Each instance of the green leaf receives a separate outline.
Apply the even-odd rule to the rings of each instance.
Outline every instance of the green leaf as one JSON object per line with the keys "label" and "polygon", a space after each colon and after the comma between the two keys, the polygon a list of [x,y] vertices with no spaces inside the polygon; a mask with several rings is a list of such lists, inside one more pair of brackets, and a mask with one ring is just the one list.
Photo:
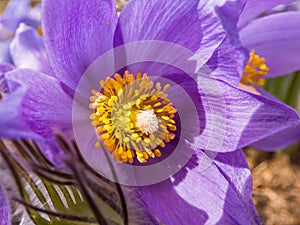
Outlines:
{"label": "green leaf", "polygon": [[38,145],[34,142],[26,141],[14,141],[9,144],[14,148],[8,148],[6,144],[0,140],[0,150],[12,173],[18,187],[20,193],[21,199],[14,197],[14,200],[24,205],[30,217],[35,224],[40,225],[48,225],[52,224],[65,225],[122,224],[128,224],[128,218],[126,204],[124,196],[120,186],[100,176],[87,165],[76,148],[69,145],[63,138],[58,139],[65,152],[68,159],[65,164],[69,166],[68,170],[59,169],[49,162]]}
{"label": "green leaf", "polygon": [[272,94],[287,104],[294,108],[295,108],[299,107],[300,101],[299,103],[300,87],[300,71],[291,74],[275,78],[269,79],[268,79],[264,88],[264,89]]}

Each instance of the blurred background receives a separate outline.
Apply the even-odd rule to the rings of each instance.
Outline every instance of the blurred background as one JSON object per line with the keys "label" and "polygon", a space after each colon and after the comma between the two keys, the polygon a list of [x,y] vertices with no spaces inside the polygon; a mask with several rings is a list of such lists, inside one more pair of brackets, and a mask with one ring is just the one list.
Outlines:
{"label": "blurred background", "polygon": [[[296,225],[300,223],[300,141],[284,149],[281,149],[276,152],[265,152],[250,148],[246,148],[244,151],[251,170],[253,175],[253,181],[254,187],[253,194],[254,202],[264,224]],[[300,112],[300,71],[291,74],[273,79],[268,79],[264,87],[268,91],[286,103]],[[120,12],[128,0],[117,0],[117,10]],[[9,0],[0,0],[0,13],[3,13]],[[38,0],[30,0],[32,8],[41,2]]]}

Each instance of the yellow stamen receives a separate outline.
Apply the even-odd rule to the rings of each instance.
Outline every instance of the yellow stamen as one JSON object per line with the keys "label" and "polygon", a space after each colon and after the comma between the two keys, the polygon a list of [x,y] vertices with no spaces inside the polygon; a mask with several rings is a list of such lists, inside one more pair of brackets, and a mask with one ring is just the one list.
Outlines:
{"label": "yellow stamen", "polygon": [[42,27],[40,25],[36,30],[38,34],[42,37],[43,35]]}
{"label": "yellow stamen", "polygon": [[[115,158],[120,162],[127,163],[133,163],[135,158],[141,163],[146,163],[149,158],[159,157],[162,155],[161,148],[165,147],[165,142],[170,142],[176,135],[170,132],[177,129],[175,120],[172,119],[177,111],[167,97],[166,90],[170,87],[169,83],[162,88],[160,83],[153,84],[150,78],[145,74],[138,73],[135,77],[127,71],[122,75],[116,74],[112,77],[107,78],[105,81],[101,80],[100,85],[103,91],[92,90],[92,95],[90,98],[91,103],[89,107],[95,111],[90,115],[91,123],[96,129],[99,140],[112,155]],[[98,141],[95,146],[100,148],[100,144]]]}
{"label": "yellow stamen", "polygon": [[265,63],[265,58],[256,55],[254,50],[252,50],[250,54],[250,57],[248,62],[244,69],[244,71],[241,79],[241,83],[246,85],[255,86],[263,86],[265,82],[265,79],[262,78],[262,76],[268,75],[269,69]]}

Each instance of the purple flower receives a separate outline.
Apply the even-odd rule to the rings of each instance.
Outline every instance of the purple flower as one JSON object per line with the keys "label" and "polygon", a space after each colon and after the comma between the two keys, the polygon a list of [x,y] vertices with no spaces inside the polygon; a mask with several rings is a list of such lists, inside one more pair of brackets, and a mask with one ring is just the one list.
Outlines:
{"label": "purple flower", "polygon": [[15,36],[12,41],[10,45],[10,53],[12,60],[13,64],[18,68],[30,68],[37,71],[47,74],[53,74],[52,70],[48,62],[48,61],[43,40],[39,33],[32,27],[28,26],[22,23],[17,30]]}
{"label": "purple flower", "polygon": [[[250,51],[254,49],[257,55],[265,58],[265,61],[270,70],[267,77],[274,77],[284,75],[300,69],[300,58],[299,60],[300,46],[299,40],[300,34],[300,11],[286,11],[272,14],[254,19],[260,14],[280,4],[295,2],[291,0],[278,0],[261,2],[257,0],[246,1],[245,6],[239,20],[239,33],[242,44]],[[289,20],[289,23],[285,22]]]}
{"label": "purple flower", "polygon": [[[80,143],[86,141],[93,146],[98,138],[89,122],[89,114],[94,122],[96,117],[102,117],[94,124],[101,139],[99,144],[108,147],[114,146],[111,154],[120,161],[130,161],[133,153],[119,144],[130,141],[129,137],[110,130],[118,130],[110,122],[116,93],[128,86],[128,96],[132,96],[131,90],[140,98],[136,102],[132,118],[121,113],[118,117],[134,121],[133,128],[145,147],[142,154],[134,147],[134,162],[150,163],[133,167],[145,168],[153,162],[163,163],[176,147],[177,143],[181,143],[180,160],[187,154],[193,153],[181,170],[176,163],[178,173],[164,181],[139,188],[146,206],[152,212],[165,224],[237,224],[261,224],[253,204],[251,193],[252,186],[251,175],[241,148],[261,139],[286,129],[299,120],[297,113],[285,105],[272,99],[246,92],[237,88],[246,57],[237,37],[236,25],[243,2],[239,1],[201,1],[164,0],[160,1],[132,0],[124,9],[118,19],[115,9],[115,2],[107,0],[74,1],[68,0],[62,1],[44,0],[43,5],[43,16],[42,23],[47,56],[53,72],[46,74],[29,69],[18,69],[5,74],[6,84],[10,92],[0,103],[1,127],[0,136],[12,138],[21,137],[32,138],[33,134],[51,140],[54,127],[73,137],[72,114],[75,125],[78,118],[88,122],[79,129],[84,140],[76,140]],[[149,40],[161,41],[183,47],[190,55],[173,54],[174,58],[183,59],[195,76],[189,76],[186,72],[159,62],[138,62],[125,68],[135,75],[140,72],[149,74],[142,80],[130,75],[121,77],[117,75],[107,80],[100,77],[106,72],[98,69],[99,77],[90,77],[98,80],[87,83],[88,89],[80,89],[88,68],[97,58],[115,47],[125,51],[124,58],[112,57],[106,61],[99,61],[106,65],[121,64],[128,60],[128,56],[143,55],[143,51],[160,59],[169,49],[151,49],[147,44]],[[103,170],[104,153],[97,148],[82,149],[84,157],[99,171]],[[34,45],[28,37],[39,38],[20,33],[20,39],[16,43],[15,48],[24,50]],[[73,98],[81,94],[83,90],[85,111],[72,111]],[[165,136],[159,139],[153,138],[163,118],[166,122],[168,128],[162,128]],[[99,113],[95,116],[86,103],[86,97],[90,97],[92,88],[95,88],[92,108]],[[153,149],[148,152],[145,148],[151,144],[151,140],[159,141],[159,153]],[[153,85],[160,79],[167,79],[171,84],[168,92],[168,85],[161,87]],[[148,86],[156,95],[143,97],[139,96]],[[137,44],[133,45],[136,49],[122,49],[123,45],[127,46],[144,40],[142,47]],[[155,175],[167,171],[167,165],[149,175]],[[144,86],[139,89],[129,81],[144,82]],[[101,79],[105,90],[101,92],[98,83]],[[154,123],[148,127],[139,118]],[[40,57],[33,57],[37,64],[41,65]],[[21,65],[26,58],[21,57],[18,61]],[[173,110],[169,103],[173,103],[178,115]],[[111,141],[111,137],[118,138],[118,143]],[[207,162],[207,169],[202,168],[203,162]],[[188,111],[194,106],[196,113]],[[44,48],[34,48],[38,53]],[[160,114],[164,109],[168,109],[165,114]],[[119,167],[126,166],[133,166],[123,163]],[[166,108],[153,106],[161,104]],[[173,141],[170,135],[176,135]],[[207,158],[211,154],[214,160]],[[131,141],[132,145],[140,143]],[[166,92],[170,102],[165,97]],[[219,16],[224,19],[221,23]],[[187,121],[183,125],[180,121]]]}
{"label": "purple flower", "polygon": [[[262,2],[257,0],[251,0],[246,2],[245,6],[240,16],[238,24],[240,39],[243,45],[249,51],[258,55],[256,62],[261,61],[259,67],[260,72],[255,72],[249,73],[249,69],[245,71],[242,81],[245,84],[245,78],[248,79],[250,86],[252,81],[260,82],[263,86],[264,79],[280,76],[293,72],[300,69],[300,60],[298,56],[300,55],[300,12],[296,7],[280,12],[273,11],[264,16],[259,16],[267,11],[281,4],[288,4],[296,1],[288,0],[282,0],[266,1]],[[253,146],[259,149],[268,150],[276,150],[281,149],[295,142],[300,140],[300,121],[292,127],[273,135],[254,144]],[[257,88],[258,93],[275,100],[277,99],[259,88]],[[249,74],[252,74],[250,78],[249,81]],[[250,58],[255,59],[252,55]]]}
{"label": "purple flower", "polygon": [[30,5],[30,1],[26,0],[10,0],[3,14],[0,18],[0,63],[11,63],[12,61],[11,57],[9,53],[9,47],[15,32],[21,23],[25,24],[34,28],[37,29],[39,25],[38,19],[36,15],[39,10],[38,6],[32,9],[31,9]]}

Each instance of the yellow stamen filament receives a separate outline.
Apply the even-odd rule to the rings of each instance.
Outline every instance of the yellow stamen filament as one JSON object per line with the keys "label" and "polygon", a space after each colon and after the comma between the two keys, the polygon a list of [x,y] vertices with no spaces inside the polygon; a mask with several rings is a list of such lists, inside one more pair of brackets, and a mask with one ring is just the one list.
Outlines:
{"label": "yellow stamen filament", "polygon": [[167,97],[166,90],[171,86],[168,84],[162,87],[160,83],[154,84],[146,74],[137,73],[135,77],[127,71],[122,75],[116,74],[112,77],[100,81],[101,91],[93,90],[90,99],[91,103],[89,107],[95,111],[90,115],[91,123],[96,129],[99,139],[95,146],[100,148],[101,144],[120,162],[127,163],[133,163],[135,158],[141,163],[146,163],[149,158],[161,157],[162,154],[160,149],[165,147],[165,143],[175,138],[175,134],[170,132],[177,130],[176,123],[173,119],[177,111]]}
{"label": "yellow stamen filament", "polygon": [[256,55],[254,50],[252,50],[250,54],[250,58],[246,66],[245,66],[243,74],[241,79],[241,83],[247,85],[254,86],[263,86],[265,82],[265,79],[262,78],[262,76],[267,75],[269,71],[269,69],[265,63],[265,58]]}

